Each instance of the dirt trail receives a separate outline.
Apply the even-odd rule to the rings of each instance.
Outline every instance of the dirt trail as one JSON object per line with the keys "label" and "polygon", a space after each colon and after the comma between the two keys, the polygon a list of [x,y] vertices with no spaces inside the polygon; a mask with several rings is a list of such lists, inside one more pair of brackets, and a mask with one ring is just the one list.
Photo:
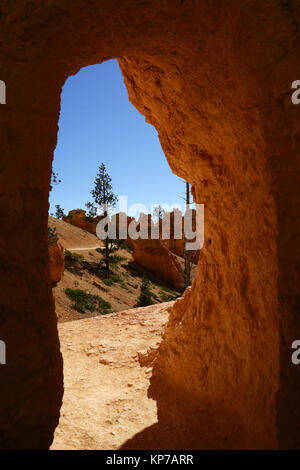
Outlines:
{"label": "dirt trail", "polygon": [[70,251],[85,250],[94,250],[104,245],[96,236],[80,228],[67,223],[61,220],[51,217],[49,217],[48,222],[49,227],[56,228],[59,239],[60,244],[66,249]]}
{"label": "dirt trail", "polygon": [[59,333],[64,361],[64,372],[65,392],[59,425],[56,430],[52,449],[117,449],[128,439],[157,421],[156,403],[147,397],[147,390],[151,373],[151,367],[141,367],[138,360],[138,353],[144,354],[158,347],[169,314],[167,310],[174,302],[128,310],[118,313],[59,324]]}
{"label": "dirt trail", "polygon": [[81,251],[96,250],[100,248],[100,249],[104,250],[104,247],[99,245],[98,246],[90,247],[82,247],[68,248],[69,251]]}

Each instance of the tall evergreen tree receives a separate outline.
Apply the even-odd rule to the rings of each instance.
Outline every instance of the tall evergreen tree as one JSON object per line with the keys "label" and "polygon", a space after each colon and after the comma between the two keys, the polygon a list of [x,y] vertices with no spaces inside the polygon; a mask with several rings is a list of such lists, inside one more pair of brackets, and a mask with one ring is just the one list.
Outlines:
{"label": "tall evergreen tree", "polygon": [[104,163],[102,163],[99,167],[94,183],[94,188],[91,192],[95,203],[103,210],[103,216],[105,212],[108,213],[108,211],[116,205],[117,199],[116,195],[113,192],[112,184],[112,180],[106,170]]}
{"label": "tall evergreen tree", "polygon": [[144,275],[143,277],[140,292],[140,294],[138,298],[138,305],[141,306],[147,306],[152,304],[153,303],[152,298],[152,293],[150,287],[150,282]]}
{"label": "tall evergreen tree", "polygon": [[87,202],[85,205],[87,210],[86,213],[86,217],[91,218],[91,219],[96,217],[97,215],[97,207],[93,204],[95,203]]}
{"label": "tall evergreen tree", "polygon": [[[98,172],[94,181],[94,188],[91,192],[95,203],[99,207],[100,211],[104,217],[108,216],[110,210],[116,205],[117,199],[116,195],[113,193],[112,180],[106,170],[104,163],[103,163],[98,167]],[[108,236],[105,240],[105,265],[107,274],[109,273],[110,241]]]}
{"label": "tall evergreen tree", "polygon": [[64,210],[58,203],[56,206],[55,204],[56,211],[55,215],[57,219],[61,219],[63,218],[65,214],[64,215]]}

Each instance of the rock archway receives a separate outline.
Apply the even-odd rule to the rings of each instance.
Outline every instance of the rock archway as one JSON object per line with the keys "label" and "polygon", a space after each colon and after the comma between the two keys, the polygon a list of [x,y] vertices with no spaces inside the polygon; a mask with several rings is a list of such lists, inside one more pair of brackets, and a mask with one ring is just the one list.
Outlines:
{"label": "rock archway", "polygon": [[[63,389],[62,366],[50,283],[48,277],[47,227],[48,197],[52,156],[56,144],[61,88],[67,77],[84,66],[115,57],[119,59],[131,102],[158,130],[161,143],[172,170],[192,183],[196,201],[205,204],[206,241],[201,253],[197,278],[192,288],[175,306],[153,370],[150,395],[158,401],[160,447],[241,448],[299,447],[299,375],[290,362],[290,341],[299,335],[299,252],[294,249],[299,231],[299,109],[290,102],[290,83],[299,77],[299,2],[269,0],[262,3],[257,0],[217,2],[188,0],[101,0],[79,0],[21,1],[1,5],[1,78],[6,84],[6,105],[0,107],[0,139],[2,162],[0,174],[1,199],[0,284],[0,336],[7,344],[7,364],[0,369],[0,448],[49,448],[58,419]],[[151,447],[158,427],[145,431],[126,446]]]}

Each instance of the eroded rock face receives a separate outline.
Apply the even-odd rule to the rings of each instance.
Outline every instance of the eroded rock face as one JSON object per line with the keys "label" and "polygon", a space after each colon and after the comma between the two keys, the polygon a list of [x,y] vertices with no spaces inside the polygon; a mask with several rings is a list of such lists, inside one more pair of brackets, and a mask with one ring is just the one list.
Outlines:
{"label": "eroded rock face", "polygon": [[171,252],[168,249],[161,240],[153,240],[149,239],[145,240],[141,239],[131,240],[133,247],[132,255],[135,262],[139,265],[145,268],[151,272],[151,274],[155,276],[155,279],[162,280],[171,287],[182,292],[183,286],[183,274],[181,266],[175,255]]}
{"label": "eroded rock face", "polygon": [[86,216],[86,211],[81,209],[77,209],[69,212],[68,215],[63,217],[63,221],[64,221],[72,225],[74,225],[95,235],[96,235],[96,227],[101,217],[94,217],[96,218]]}
{"label": "eroded rock face", "polygon": [[[179,256],[183,256],[183,240],[174,240],[174,237],[170,240],[163,241],[159,240],[153,240],[150,238],[151,222],[151,215],[146,216],[148,225],[148,237],[147,241],[142,239],[132,240],[128,234],[128,228],[131,222],[138,224],[134,218],[130,217],[123,213],[121,218],[119,214],[114,215],[115,220],[110,221],[116,224],[116,237],[118,238],[122,230],[126,230],[127,236],[125,240],[126,245],[133,251],[132,254],[134,261],[140,266],[147,269],[150,273],[170,286],[180,291],[183,289],[183,274],[181,266],[175,255],[171,252],[179,251]],[[95,234],[97,225],[101,217],[86,217],[86,211],[79,209],[69,211],[69,215],[63,218],[64,221]],[[175,242],[181,242],[181,246],[180,244]]]}
{"label": "eroded rock face", "polygon": [[64,271],[64,255],[62,246],[58,243],[56,243],[49,246],[49,259],[50,273],[50,277],[52,284],[55,284],[60,281]]}
{"label": "eroded rock face", "polygon": [[289,96],[291,82],[300,76],[299,49],[300,2],[249,1],[221,3],[182,1],[147,2],[93,1],[19,1],[1,4],[1,79],[7,84],[7,105],[0,107],[0,140],[2,160],[0,209],[3,223],[0,247],[0,336],[8,345],[8,358],[0,373],[0,448],[48,448],[58,419],[63,388],[62,367],[50,281],[47,242],[48,197],[52,157],[56,144],[61,88],[67,78],[82,67],[114,57],[119,59],[131,102],[157,129],[162,147],[172,170],[192,184],[196,201],[205,204],[205,244],[201,252],[197,277],[191,289],[175,305],[154,366],[150,394],[157,401],[159,423],[130,445],[154,448],[150,443],[159,435],[161,448],[249,448],[300,447],[299,420],[300,375],[290,360],[290,341],[299,338],[300,255],[297,251],[300,219],[299,164],[300,107],[292,105]]}

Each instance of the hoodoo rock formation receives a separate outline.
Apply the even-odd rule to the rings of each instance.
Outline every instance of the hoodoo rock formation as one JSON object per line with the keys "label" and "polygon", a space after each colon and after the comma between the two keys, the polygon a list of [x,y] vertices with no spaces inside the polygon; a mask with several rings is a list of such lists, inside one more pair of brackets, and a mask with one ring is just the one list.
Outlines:
{"label": "hoodoo rock formation", "polygon": [[72,225],[74,225],[95,235],[96,235],[96,227],[98,223],[101,219],[101,217],[94,217],[96,218],[86,216],[86,211],[81,209],[77,209],[69,212],[67,216],[63,216],[62,220]]}
{"label": "hoodoo rock formation", "polygon": [[167,284],[176,289],[182,292],[183,286],[183,272],[180,264],[175,255],[159,240],[153,240],[149,239],[145,240],[141,239],[131,240],[133,247],[133,258],[136,263],[150,271],[157,279],[162,280]]}
{"label": "hoodoo rock formation", "polygon": [[158,424],[131,439],[126,447],[175,448],[300,448],[300,373],[290,360],[290,342],[299,338],[300,260],[299,244],[300,194],[299,189],[300,107],[292,104],[290,98],[291,83],[300,77],[300,3],[275,0],[230,0],[217,2],[185,0],[101,0],[56,0],[1,2],[0,30],[1,38],[1,78],[6,84],[6,104],[0,106],[1,188],[0,208],[2,224],[0,248],[0,333],[7,346],[7,364],[0,367],[0,448],[49,448],[58,422],[63,390],[62,362],[51,290],[47,241],[48,200],[53,152],[56,146],[61,90],[66,79],[82,67],[112,58],[119,60],[131,102],[157,130],[163,150],[173,172],[191,183],[196,202],[205,204],[205,243],[201,252],[196,280],[181,300],[176,302],[155,361],[149,394],[158,402]]}
{"label": "hoodoo rock formation", "polygon": [[[128,216],[124,213],[115,215],[111,218],[111,223],[115,223],[116,229],[116,237],[118,238],[123,229],[127,235],[125,241],[126,245],[132,250],[132,255],[135,262],[140,266],[145,268],[158,278],[181,292],[183,288],[183,271],[179,262],[174,254],[184,257],[184,239],[174,239],[174,212],[170,213],[170,230],[171,240],[151,239],[151,224],[153,224],[151,215],[145,215],[148,232],[148,238],[144,239],[138,238],[137,240],[131,239],[128,233],[128,227],[132,221],[139,232],[140,228],[139,223],[133,218]],[[63,216],[63,221],[88,231],[96,236],[96,228],[98,223],[102,217],[86,217],[86,212],[80,209],[76,209],[69,212],[68,216]],[[193,213],[193,230],[195,230],[195,213]],[[195,263],[197,260],[198,252],[192,252],[195,256]],[[159,233],[161,237],[162,228],[160,223]]]}

